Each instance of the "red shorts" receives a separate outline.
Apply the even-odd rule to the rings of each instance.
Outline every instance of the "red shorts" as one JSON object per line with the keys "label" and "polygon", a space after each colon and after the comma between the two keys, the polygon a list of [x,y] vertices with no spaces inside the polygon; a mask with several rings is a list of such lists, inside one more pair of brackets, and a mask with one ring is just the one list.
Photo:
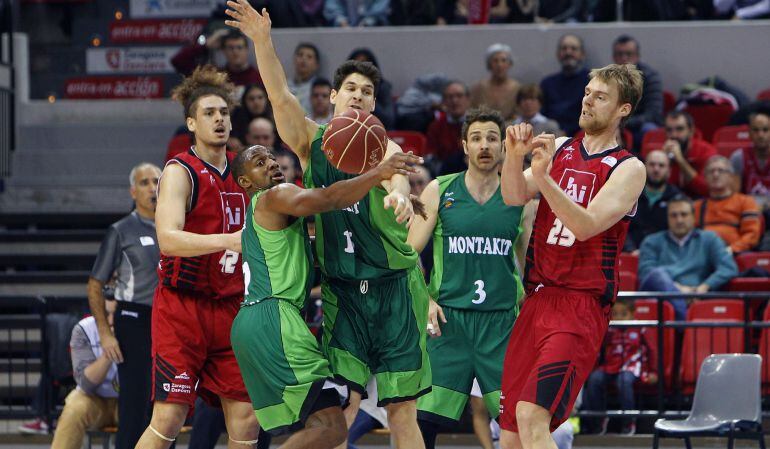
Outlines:
{"label": "red shorts", "polygon": [[609,322],[609,306],[602,307],[598,297],[573,290],[551,287],[541,287],[526,298],[521,311],[514,325],[504,361],[500,403],[500,427],[517,433],[516,408],[518,401],[534,403],[548,410],[552,417],[549,428],[553,431],[568,418],[580,389],[595,365]]}
{"label": "red shorts", "polygon": [[240,298],[215,300],[159,286],[155,291],[152,316],[153,400],[184,404],[193,406],[197,393],[210,405],[219,405],[219,397],[251,403],[229,340],[232,323],[239,309]]}

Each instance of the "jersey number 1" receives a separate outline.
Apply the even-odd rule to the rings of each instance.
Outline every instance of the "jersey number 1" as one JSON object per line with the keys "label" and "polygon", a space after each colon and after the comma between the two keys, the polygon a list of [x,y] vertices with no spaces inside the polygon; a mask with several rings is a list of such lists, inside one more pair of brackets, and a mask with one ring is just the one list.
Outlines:
{"label": "jersey number 1", "polygon": [[545,243],[553,245],[557,245],[565,247],[571,247],[574,243],[576,239],[574,234],[557,218],[556,218]]}
{"label": "jersey number 1", "polygon": [[346,238],[346,247],[344,248],[344,252],[346,253],[353,254],[355,250],[354,245],[352,239],[352,235],[353,235],[351,231],[345,230],[343,233]]}

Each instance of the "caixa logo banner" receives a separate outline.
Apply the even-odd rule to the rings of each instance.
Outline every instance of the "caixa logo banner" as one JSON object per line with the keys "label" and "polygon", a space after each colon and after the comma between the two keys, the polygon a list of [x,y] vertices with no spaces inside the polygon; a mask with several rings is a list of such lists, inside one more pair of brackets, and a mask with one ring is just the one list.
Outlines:
{"label": "caixa logo banner", "polygon": [[133,18],[149,18],[172,17],[182,18],[183,17],[206,17],[210,16],[213,9],[217,7],[220,2],[216,0],[130,0],[130,16]]}
{"label": "caixa logo banner", "polygon": [[170,62],[171,58],[177,53],[179,47],[98,47],[87,49],[86,58],[86,67],[87,73],[92,74],[135,73],[141,74],[174,73],[174,69]]}

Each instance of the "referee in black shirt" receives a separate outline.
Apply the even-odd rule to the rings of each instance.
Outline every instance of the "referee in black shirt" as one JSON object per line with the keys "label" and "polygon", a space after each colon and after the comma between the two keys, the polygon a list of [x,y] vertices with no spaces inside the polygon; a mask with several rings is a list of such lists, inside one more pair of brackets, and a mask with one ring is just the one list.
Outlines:
{"label": "referee in black shirt", "polygon": [[[104,353],[112,361],[118,364],[118,374],[120,381],[118,404],[119,425],[116,441],[116,449],[133,449],[149,422],[151,410],[151,320],[152,300],[158,280],[156,269],[159,262],[159,252],[154,221],[158,184],[161,170],[151,163],[141,163],[130,171],[130,192],[136,207],[128,216],[111,225],[100,247],[88,284],[88,294],[90,310],[96,321]],[[116,280],[115,296],[117,307],[114,318],[114,335],[107,321],[103,288],[114,276]]]}

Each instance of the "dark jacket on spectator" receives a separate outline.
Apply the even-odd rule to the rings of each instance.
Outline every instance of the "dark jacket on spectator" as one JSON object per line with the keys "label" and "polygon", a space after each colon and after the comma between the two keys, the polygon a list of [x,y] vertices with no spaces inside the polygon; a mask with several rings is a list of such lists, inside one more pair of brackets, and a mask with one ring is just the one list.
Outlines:
{"label": "dark jacket on spectator", "polygon": [[578,122],[582,106],[582,99],[584,95],[585,87],[588,83],[589,70],[584,68],[573,74],[568,75],[563,72],[559,72],[548,76],[541,81],[541,87],[544,99],[541,113],[546,116],[557,121],[567,136],[572,136],[579,128]]}
{"label": "dark jacket on spectator", "polygon": [[644,123],[654,123],[660,125],[663,123],[663,86],[660,74],[649,66],[640,62],[637,66],[642,72],[644,78],[643,95],[636,110],[627,122],[626,127],[636,131]]}
{"label": "dark jacket on spectator", "polygon": [[630,252],[639,249],[643,239],[647,236],[656,232],[662,231],[668,229],[667,209],[668,201],[681,192],[678,187],[667,183],[665,190],[656,202],[651,204],[649,199],[644,191],[640,196],[637,205],[637,212],[630,224],[624,248],[624,251]]}
{"label": "dark jacket on spectator", "polygon": [[[207,63],[209,56],[206,46],[195,43],[194,44],[184,47],[171,59],[171,62],[177,72],[188,77],[198,65]],[[233,72],[224,67],[222,68],[228,75],[231,82],[237,86],[245,86],[256,83],[263,84],[262,79],[257,69],[250,65],[246,70],[239,72]]]}

